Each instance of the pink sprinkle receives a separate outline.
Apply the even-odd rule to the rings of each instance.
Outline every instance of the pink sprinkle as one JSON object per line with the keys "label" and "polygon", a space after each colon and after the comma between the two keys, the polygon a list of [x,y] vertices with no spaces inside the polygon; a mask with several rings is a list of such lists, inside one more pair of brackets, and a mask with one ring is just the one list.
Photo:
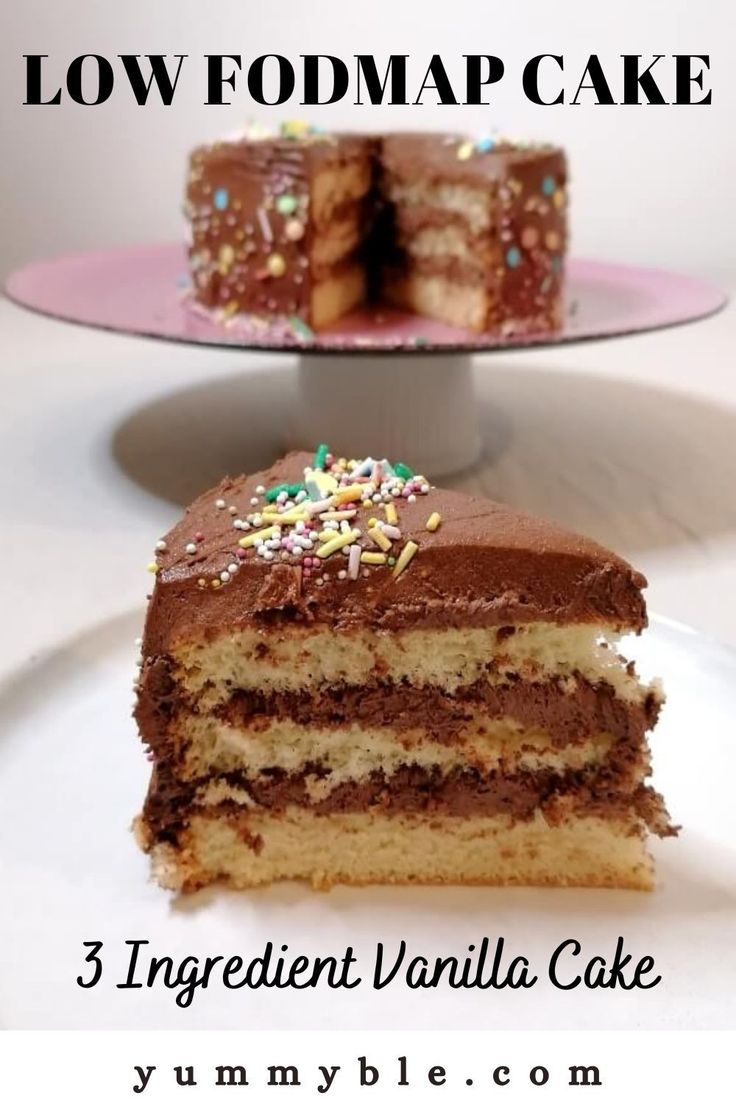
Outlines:
{"label": "pink sprinkle", "polygon": [[303,572],[302,573],[304,577],[308,577],[311,575],[311,571],[309,567],[304,566],[303,568]]}
{"label": "pink sprinkle", "polygon": [[199,531],[195,533],[194,538],[196,542],[203,542],[205,539],[204,534]]}
{"label": "pink sprinkle", "polygon": [[236,551],[236,556],[241,559],[245,558],[247,554],[245,548],[238,548]]}
{"label": "pink sprinkle", "polygon": [[289,552],[292,552],[295,546],[293,539],[287,538],[285,544],[285,546]]}

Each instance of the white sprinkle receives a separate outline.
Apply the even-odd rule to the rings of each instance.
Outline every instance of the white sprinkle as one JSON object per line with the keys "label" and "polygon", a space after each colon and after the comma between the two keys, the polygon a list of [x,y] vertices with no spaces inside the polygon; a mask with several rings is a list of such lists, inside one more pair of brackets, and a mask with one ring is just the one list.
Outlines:
{"label": "white sprinkle", "polygon": [[228,582],[230,578],[229,572],[227,570],[220,572],[220,580],[224,583]]}
{"label": "white sprinkle", "polygon": [[236,529],[241,530],[244,528],[244,522],[240,519],[235,519],[232,526]]}
{"label": "white sprinkle", "polygon": [[401,531],[398,527],[384,523],[379,523],[379,526],[386,536],[392,540],[400,540],[402,535]]}
{"label": "white sprinkle", "polygon": [[316,584],[319,586],[323,586],[324,585],[324,581],[322,577],[318,577],[316,580]]}
{"label": "white sprinkle", "polygon": [[263,237],[269,244],[273,239],[273,233],[266,213],[264,208],[259,206],[257,209],[256,214]]}
{"label": "white sprinkle", "polygon": [[219,509],[224,509],[226,505],[225,501],[222,499],[217,499],[215,503],[216,508]]}
{"label": "white sprinkle", "polygon": [[407,500],[408,503],[415,503],[416,501],[416,495],[412,493],[408,495]]}
{"label": "white sprinkle", "polygon": [[258,485],[255,489],[256,494],[259,495],[263,495],[265,492],[265,487],[262,485]]}
{"label": "white sprinkle", "polygon": [[357,579],[359,574],[360,564],[361,548],[357,545],[352,545],[349,550],[348,571],[349,578],[353,580]]}
{"label": "white sprinkle", "polygon": [[254,506],[258,505],[259,501],[259,497],[252,497],[250,500],[250,505]]}
{"label": "white sprinkle", "polygon": [[263,558],[270,561],[274,559],[274,552],[270,549],[265,549],[263,553]]}
{"label": "white sprinkle", "polygon": [[348,572],[343,569],[342,569],[338,572],[337,576],[339,580],[345,580],[347,577],[347,573]]}
{"label": "white sprinkle", "polygon": [[303,553],[303,548],[299,545],[295,545],[293,549],[291,554],[295,557],[300,557]]}
{"label": "white sprinkle", "polygon": [[164,540],[160,540],[156,542],[155,547],[157,551],[164,551],[167,549],[167,545]]}
{"label": "white sprinkle", "polygon": [[142,647],[143,641],[141,637],[137,637],[134,641],[134,646],[138,648]]}
{"label": "white sprinkle", "polygon": [[229,508],[228,506],[228,511],[231,516],[235,516],[237,513],[237,508],[234,506],[230,506]]}
{"label": "white sprinkle", "polygon": [[238,571],[239,567],[238,563],[234,562],[229,564],[227,570],[230,575],[234,575]]}
{"label": "white sprinkle", "polygon": [[186,553],[192,555],[196,553],[197,549],[196,544],[192,543],[188,543],[185,548]]}

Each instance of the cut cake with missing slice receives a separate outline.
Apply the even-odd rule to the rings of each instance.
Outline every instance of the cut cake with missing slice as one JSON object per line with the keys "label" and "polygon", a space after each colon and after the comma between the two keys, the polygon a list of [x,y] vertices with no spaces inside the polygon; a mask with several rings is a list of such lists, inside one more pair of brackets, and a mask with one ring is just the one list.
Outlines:
{"label": "cut cake with missing slice", "polygon": [[137,832],[162,886],[189,892],[217,880],[242,888],[285,879],[305,879],[318,888],[338,883],[458,883],[651,888],[654,874],[646,846],[647,833],[673,834],[662,800],[646,783],[650,768],[646,734],[656,721],[662,698],[656,685],[643,685],[616,647],[618,636],[645,628],[644,579],[623,560],[591,541],[492,501],[433,488],[401,463],[336,460],[322,445],[315,456],[294,453],[257,475],[228,480],[198,499],[157,548],[155,585],[146,622],[136,717],[155,766]]}

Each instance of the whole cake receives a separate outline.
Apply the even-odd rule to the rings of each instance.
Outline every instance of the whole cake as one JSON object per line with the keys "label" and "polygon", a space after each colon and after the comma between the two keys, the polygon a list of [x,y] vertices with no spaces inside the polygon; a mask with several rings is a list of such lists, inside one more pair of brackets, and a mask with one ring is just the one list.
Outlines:
{"label": "whole cake", "polygon": [[292,453],[265,472],[224,482],[195,501],[178,525],[157,545],[154,584],[143,643],[136,718],[154,767],[137,834],[163,887],[189,892],[219,879],[241,888],[286,879],[306,879],[318,888],[337,883],[460,883],[651,887],[653,874],[645,837],[673,834],[662,800],[646,783],[650,768],[646,733],[655,723],[663,696],[656,685],[644,685],[615,647],[620,633],[640,632],[646,623],[642,576],[620,558],[589,540],[486,499],[436,489],[402,463],[332,457],[322,445],[315,456]]}
{"label": "whole cake", "polygon": [[562,324],[563,260],[566,246],[566,161],[560,148],[485,138],[475,142],[456,135],[394,134],[381,137],[318,133],[292,123],[277,137],[249,135],[196,149],[191,155],[184,210],[191,229],[189,258],[194,299],[226,320],[239,313],[286,320],[300,335],[326,328],[367,299],[381,300],[468,330],[506,334],[554,330]]}

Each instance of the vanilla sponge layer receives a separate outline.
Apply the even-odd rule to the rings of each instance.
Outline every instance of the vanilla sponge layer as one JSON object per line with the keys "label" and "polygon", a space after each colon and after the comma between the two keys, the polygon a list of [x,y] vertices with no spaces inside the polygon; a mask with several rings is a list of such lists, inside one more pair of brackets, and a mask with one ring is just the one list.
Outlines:
{"label": "vanilla sponge layer", "polygon": [[224,818],[194,815],[177,848],[169,844],[150,844],[143,826],[138,823],[139,842],[152,853],[153,873],[161,885],[172,890],[191,891],[218,880],[237,888],[254,887],[285,879],[307,880],[316,889],[338,884],[460,884],[615,887],[645,890],[653,887],[652,865],[637,824],[586,817],[551,827],[540,815],[530,822],[514,822],[507,816],[463,818],[408,816],[385,818],[371,812],[320,816],[294,808],[278,816],[251,811]]}
{"label": "vanilla sponge layer", "polygon": [[431,183],[424,181],[407,182],[394,179],[387,182],[385,192],[390,201],[400,207],[405,206],[411,208],[434,208],[441,211],[450,212],[462,218],[471,233],[476,234],[490,230],[492,209],[490,190],[477,188],[461,184],[446,182]]}
{"label": "vanilla sponge layer", "polygon": [[380,769],[387,777],[406,764],[449,772],[456,768],[476,768],[485,773],[500,769],[507,773],[548,769],[559,773],[600,765],[609,754],[615,741],[608,733],[592,734],[584,744],[573,744],[558,748],[552,747],[547,733],[523,728],[511,719],[490,721],[479,712],[465,726],[457,741],[446,745],[429,737],[424,729],[394,731],[386,727],[300,725],[288,719],[275,719],[257,728],[232,725],[211,716],[189,715],[173,731],[174,738],[185,748],[178,775],[191,778],[238,771],[253,779],[267,769],[277,768],[291,774],[299,774],[315,763],[331,772],[319,785],[328,790],[345,782],[361,781]]}
{"label": "vanilla sponge layer", "polygon": [[602,634],[600,625],[557,626],[544,621],[517,627],[515,633],[499,640],[496,628],[451,628],[439,630],[416,629],[398,633],[362,631],[336,634],[327,627],[293,627],[262,630],[247,627],[235,633],[224,633],[211,642],[196,640],[177,645],[170,653],[179,666],[178,680],[188,692],[210,705],[226,700],[237,687],[268,693],[289,690],[318,690],[322,684],[362,685],[373,678],[441,688],[449,693],[483,678],[499,683],[512,676],[537,681],[579,674],[594,684],[606,681],[620,698],[633,703],[641,702],[652,687],[643,687],[615,649],[616,633]]}

